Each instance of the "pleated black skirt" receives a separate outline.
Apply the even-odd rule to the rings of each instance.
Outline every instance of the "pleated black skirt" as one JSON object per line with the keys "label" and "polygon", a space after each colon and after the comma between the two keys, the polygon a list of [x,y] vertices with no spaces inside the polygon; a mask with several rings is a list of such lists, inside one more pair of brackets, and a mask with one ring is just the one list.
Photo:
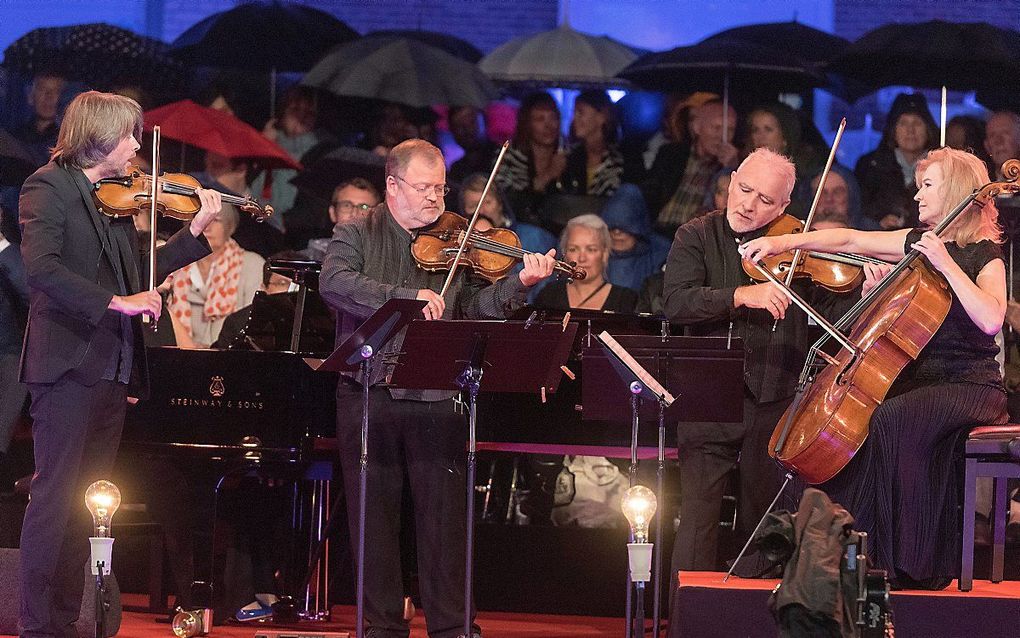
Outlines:
{"label": "pleated black skirt", "polygon": [[886,570],[894,585],[902,588],[943,589],[958,575],[963,474],[961,459],[964,440],[971,427],[1006,422],[1006,394],[999,388],[969,383],[948,383],[915,388],[888,399],[874,412],[866,442],[843,471],[819,487],[855,517],[854,529],[869,533],[869,551],[875,567]]}

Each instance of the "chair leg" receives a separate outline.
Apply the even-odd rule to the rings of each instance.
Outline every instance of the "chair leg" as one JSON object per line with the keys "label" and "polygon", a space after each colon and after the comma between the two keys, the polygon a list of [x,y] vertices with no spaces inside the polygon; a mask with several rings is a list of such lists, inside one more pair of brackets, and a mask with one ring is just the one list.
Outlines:
{"label": "chair leg", "polygon": [[977,460],[972,458],[965,458],[965,474],[962,541],[961,570],[958,586],[959,591],[968,591],[972,590],[974,562],[975,520],[976,470]]}
{"label": "chair leg", "polygon": [[157,534],[150,536],[149,581],[148,587],[149,593],[149,612],[162,614],[167,611],[166,598],[163,586],[163,564],[164,554],[163,533],[161,527]]}
{"label": "chair leg", "polygon": [[1003,477],[995,477],[993,489],[992,522],[993,526],[993,548],[991,581],[997,583],[1003,581],[1004,563],[1005,530],[1008,517],[1008,507],[1007,480]]}

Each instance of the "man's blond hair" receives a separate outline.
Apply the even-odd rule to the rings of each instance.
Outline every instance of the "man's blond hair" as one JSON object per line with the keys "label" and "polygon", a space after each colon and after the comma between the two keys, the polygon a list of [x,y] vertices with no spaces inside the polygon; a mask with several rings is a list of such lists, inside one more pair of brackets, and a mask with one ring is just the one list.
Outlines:
{"label": "man's blond hair", "polygon": [[95,166],[102,162],[124,138],[133,135],[137,141],[141,139],[142,127],[142,109],[135,100],[115,94],[89,91],[77,95],[66,108],[58,135],[57,142],[51,153],[51,159],[60,161],[68,166],[84,170]]}

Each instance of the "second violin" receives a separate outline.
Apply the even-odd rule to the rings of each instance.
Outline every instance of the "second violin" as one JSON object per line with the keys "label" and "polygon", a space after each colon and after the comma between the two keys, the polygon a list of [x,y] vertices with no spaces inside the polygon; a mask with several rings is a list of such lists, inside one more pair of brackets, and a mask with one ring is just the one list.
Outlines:
{"label": "second violin", "polygon": [[[495,282],[507,275],[516,263],[529,253],[522,249],[518,236],[511,230],[503,228],[494,228],[484,231],[472,231],[461,260],[471,267],[475,273],[491,282]],[[468,221],[456,213],[447,211],[443,213],[433,225],[419,231],[411,247],[412,254],[420,267],[431,271],[446,270],[451,266],[468,225]],[[554,269],[574,280],[580,280],[586,277],[585,271],[568,262],[556,261]]]}

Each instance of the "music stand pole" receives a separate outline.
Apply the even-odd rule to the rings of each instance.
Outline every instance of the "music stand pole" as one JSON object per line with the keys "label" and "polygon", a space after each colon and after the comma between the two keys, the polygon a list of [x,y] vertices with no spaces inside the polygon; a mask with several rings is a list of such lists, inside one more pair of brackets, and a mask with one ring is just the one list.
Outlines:
{"label": "music stand pole", "polygon": [[365,532],[366,518],[368,450],[369,408],[369,393],[371,382],[371,363],[374,355],[374,351],[371,345],[365,344],[360,348],[362,381],[362,397],[363,409],[360,444],[359,473],[359,496],[357,562],[356,603],[356,638],[364,638],[364,583],[365,569],[364,565],[366,536]]}
{"label": "music stand pole", "polygon": [[[653,591],[654,595],[653,608],[653,638],[659,638],[660,632],[661,604],[662,547],[664,542],[662,538],[662,526],[663,512],[656,520],[655,532],[654,559],[655,571],[653,577]],[[660,399],[659,403],[656,481],[656,493],[658,498],[663,498],[665,459],[665,419],[664,415],[665,405]]]}
{"label": "music stand pole", "polygon": [[[632,381],[628,387],[631,393],[632,426],[631,431],[631,454],[629,472],[629,487],[633,487],[637,480],[638,460],[637,456],[639,421],[639,407],[640,395],[644,387],[637,381]],[[628,567],[626,598],[626,612],[625,617],[627,630],[625,634],[626,638],[631,638],[633,634],[633,618],[632,614],[633,600],[633,581]],[[629,536],[629,542],[636,541],[632,531]],[[641,607],[643,601],[639,598],[637,604]],[[638,596],[643,597],[643,589]]]}
{"label": "music stand pole", "polygon": [[472,634],[471,629],[473,570],[474,522],[474,486],[476,470],[476,452],[477,448],[476,431],[476,406],[483,370],[484,354],[487,338],[486,334],[476,334],[470,360],[456,380],[457,385],[468,394],[469,404],[467,469],[466,492],[466,537],[465,560],[464,619],[464,637],[470,638]]}

